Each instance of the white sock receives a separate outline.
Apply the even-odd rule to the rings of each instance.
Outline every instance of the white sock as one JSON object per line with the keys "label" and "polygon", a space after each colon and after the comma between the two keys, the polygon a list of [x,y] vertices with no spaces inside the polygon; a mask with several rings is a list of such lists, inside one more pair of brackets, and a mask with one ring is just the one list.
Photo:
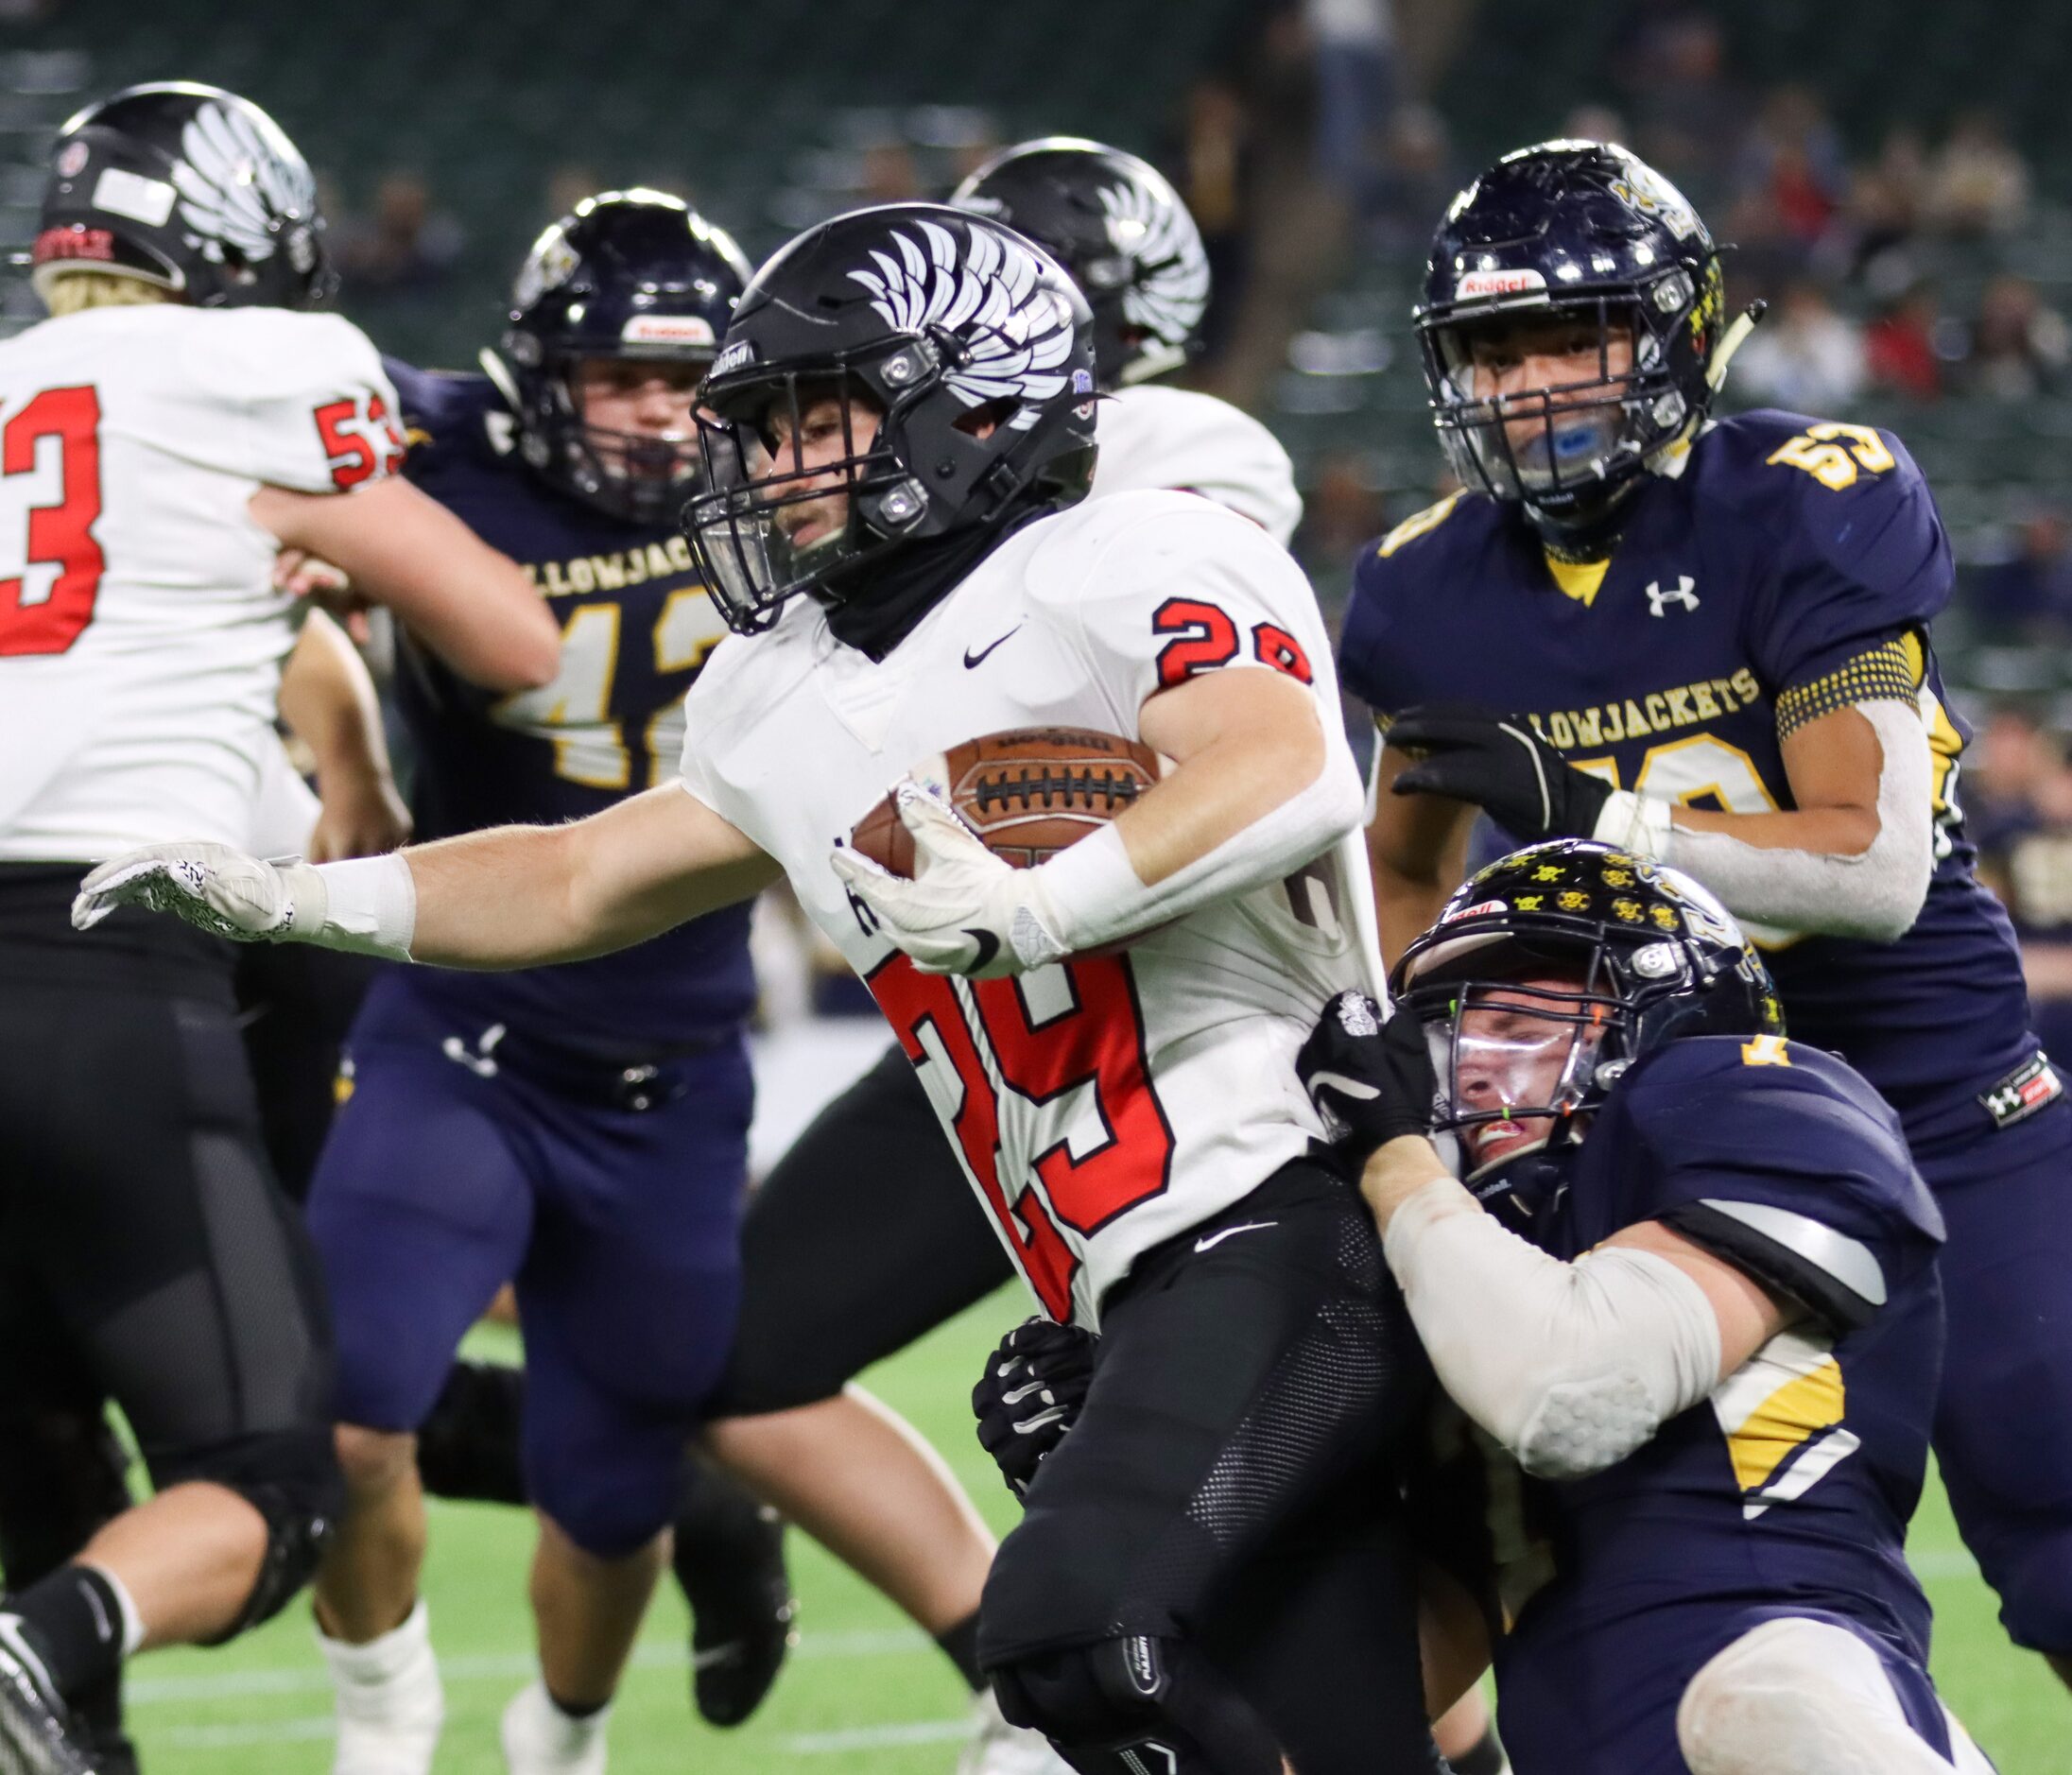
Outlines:
{"label": "white sock", "polygon": [[342,1732],[402,1733],[423,1741],[426,1759],[443,1717],[443,1695],[429,1636],[427,1609],[421,1598],[401,1626],[361,1646],[332,1639],[319,1629],[317,1638],[334,1684]]}
{"label": "white sock", "polygon": [[542,1680],[536,1678],[507,1708],[502,1724],[502,1736],[508,1766],[518,1771],[604,1768],[605,1736],[613,1703],[609,1702],[596,1712],[579,1717],[566,1713],[552,1697]]}

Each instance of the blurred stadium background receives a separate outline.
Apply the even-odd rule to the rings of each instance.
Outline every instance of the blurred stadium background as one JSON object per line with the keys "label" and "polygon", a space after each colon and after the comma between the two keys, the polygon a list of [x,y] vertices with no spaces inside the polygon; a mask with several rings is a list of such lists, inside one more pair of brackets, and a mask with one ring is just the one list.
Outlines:
{"label": "blurred stadium background", "polygon": [[[425,365],[465,365],[500,331],[504,286],[533,234],[587,191],[640,182],[681,193],[736,233],[752,258],[824,215],[863,202],[940,194],[993,146],[1042,132],[1089,133],[1147,154],[1171,176],[1202,224],[1218,285],[1196,380],[1265,418],[1294,456],[1309,511],[1296,547],[1329,609],[1361,543],[1433,498],[1441,484],[1407,317],[1430,228],[1452,193],[1497,151],[1559,133],[1621,138],[1683,185],[1732,252],[1729,297],[1772,304],[1728,386],[1729,405],[1778,405],[1896,430],[1932,480],[1961,562],[1958,601],[1939,630],[1946,675],[1979,734],[1965,777],[1974,832],[2022,928],[2046,1041],[2072,1018],[2072,19],[2052,0],[2005,0],[1987,13],[1933,0],[1103,0],[1101,5],[959,5],[951,0],[488,0],[290,7],[246,0],[0,0],[0,239],[30,239],[50,133],[84,99],[141,78],[220,81],[268,107],[319,167],[349,313],[386,350]],[[730,1738],[690,1723],[673,1597],[658,1614],[613,1739],[618,1770],[947,1770],[959,1729],[957,1685],[922,1639],[831,1561],[800,1549],[805,1642],[766,1713]],[[328,1698],[305,1626],[291,1618],[220,1655],[153,1658],[136,1671],[137,1724],[154,1771],[319,1770],[328,1765]],[[432,1600],[457,1707],[440,1766],[492,1770],[494,1713],[526,1671],[520,1521],[451,1507],[435,1519]],[[2007,1775],[2072,1775],[2064,1697],[1998,1637],[1988,1595],[1932,1496],[1915,1543],[1939,1609],[1938,1676]],[[773,1042],[764,1153],[829,1085],[821,1037],[867,1059],[879,1035],[829,1018],[861,1007],[809,955],[770,946]],[[1004,1296],[879,1373],[883,1390],[933,1435],[997,1518],[1010,1508],[967,1435],[960,1406],[978,1351],[1021,1306]],[[37,318],[26,280],[0,284],[0,326]]]}

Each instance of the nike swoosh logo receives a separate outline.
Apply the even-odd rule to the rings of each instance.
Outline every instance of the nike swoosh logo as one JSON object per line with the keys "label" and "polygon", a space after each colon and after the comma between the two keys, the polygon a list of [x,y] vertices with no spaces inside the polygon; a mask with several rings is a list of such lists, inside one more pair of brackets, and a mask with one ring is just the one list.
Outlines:
{"label": "nike swoosh logo", "polygon": [[1197,1253],[1204,1252],[1230,1237],[1252,1231],[1273,1227],[1277,1222],[1250,1223],[1227,1229],[1196,1242],[1194,1249]]}
{"label": "nike swoosh logo", "polygon": [[982,663],[989,655],[1019,630],[1022,624],[1018,622],[1014,627],[987,646],[975,653],[967,648],[963,656],[963,664],[968,669],[974,668]]}

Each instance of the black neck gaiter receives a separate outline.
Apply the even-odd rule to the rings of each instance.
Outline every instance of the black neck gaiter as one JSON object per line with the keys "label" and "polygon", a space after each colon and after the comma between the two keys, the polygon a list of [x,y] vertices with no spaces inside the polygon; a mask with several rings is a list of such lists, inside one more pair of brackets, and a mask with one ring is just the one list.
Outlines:
{"label": "black neck gaiter", "polygon": [[985,556],[1026,525],[1051,513],[1054,508],[1047,503],[1024,510],[999,526],[985,526],[911,543],[880,561],[860,562],[838,596],[822,596],[829,628],[838,641],[881,663],[970,573]]}

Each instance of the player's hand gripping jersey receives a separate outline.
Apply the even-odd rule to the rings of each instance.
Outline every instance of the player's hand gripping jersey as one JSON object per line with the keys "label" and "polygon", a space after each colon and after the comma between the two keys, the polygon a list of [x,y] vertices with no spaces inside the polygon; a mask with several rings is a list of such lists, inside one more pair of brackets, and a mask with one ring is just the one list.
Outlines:
{"label": "player's hand gripping jersey", "polygon": [[1929,491],[1906,449],[1888,433],[1770,411],[1723,420],[1697,439],[1678,477],[1649,476],[1637,491],[1608,568],[1554,568],[1524,520],[1481,494],[1459,494],[1406,521],[1365,556],[1357,569],[1339,657],[1346,682],[1384,719],[1414,704],[1462,701],[1523,716],[1575,765],[1644,795],[1746,815],[1793,807],[1779,750],[1779,734],[1857,699],[1891,695],[1919,701],[1934,754],[1935,870],[1922,914],[1904,939],[1891,944],[1749,927],[1764,949],[1799,1042],[1839,1052],[1901,1111],[1914,1143],[1977,1118],[1979,1102],[2030,1060],[2022,977],[2005,915],[1976,880],[1956,788],[1965,732],[1947,710],[1925,629],[1951,594],[1952,556]]}
{"label": "player's hand gripping jersey", "polygon": [[1143,1250],[1245,1196],[1321,1130],[1293,1074],[1293,1057],[1321,1004],[1369,973],[1370,894],[1363,846],[1352,836],[1293,879],[1210,906],[1139,940],[1129,952],[980,982],[921,974],[859,917],[827,861],[830,850],[917,759],[979,734],[1025,725],[1073,725],[1135,735],[1141,704],[1200,672],[1235,666],[1275,669],[1314,689],[1334,772],[1352,768],[1337,721],[1328,645],[1311,591],[1290,560],[1257,526],[1186,493],[1139,492],[1100,499],[1027,525],[1002,543],[881,663],[836,642],[814,601],[795,599],[769,632],[725,643],[690,694],[684,784],[784,864],[805,909],[873,989],[1015,1260],[1052,1316],[1096,1324],[1099,1299]]}
{"label": "player's hand gripping jersey", "polygon": [[391,388],[368,339],[342,318],[268,308],[200,309],[168,303],[98,308],[43,321],[1,346],[0,525],[0,861],[97,860],[136,845],[181,836],[245,844],[263,769],[278,744],[272,728],[281,663],[293,646],[299,606],[269,583],[278,541],[249,516],[250,495],[267,484],[309,493],[349,489],[390,474],[403,455]]}
{"label": "player's hand gripping jersey", "polygon": [[1485,1205],[1549,1254],[1570,1261],[1628,1226],[1659,1219],[1805,1310],[1700,1404],[1670,1420],[1638,1451],[1590,1477],[1553,1483],[1526,1478],[1505,1454],[1455,1416],[1436,1496],[1494,1577],[1492,1608],[1506,1740],[1522,1769],[1681,1771],[1672,1715],[1684,1684],[1707,1659],[1770,1612],[1842,1616],[1918,1666],[1925,1665],[1930,1611],[1902,1555],[1906,1525],[1922,1486],[1942,1349],[1942,1308],[1932,1261],[1942,1237],[1942,1218],[1909,1160],[1894,1113],[1850,1070],[1821,1052],[1773,1037],[1701,1037],[1672,1041],[1640,1059],[1614,1090],[1580,1147],[1520,1162],[1511,1193]]}
{"label": "player's hand gripping jersey", "polygon": [[[682,745],[683,696],[724,630],[676,528],[617,519],[547,485],[516,457],[511,411],[486,375],[425,372],[390,361],[409,436],[408,478],[528,572],[562,626],[561,669],[551,685],[501,698],[468,684],[422,647],[406,647],[397,698],[419,751],[412,809],[421,841],[510,822],[555,824],[587,815],[672,776]],[[734,1031],[753,1006],[754,985],[746,945],[749,909],[742,905],[690,922],[629,954],[516,974],[426,973],[413,981],[470,1027],[504,1022],[613,1049],[698,1042]]]}

